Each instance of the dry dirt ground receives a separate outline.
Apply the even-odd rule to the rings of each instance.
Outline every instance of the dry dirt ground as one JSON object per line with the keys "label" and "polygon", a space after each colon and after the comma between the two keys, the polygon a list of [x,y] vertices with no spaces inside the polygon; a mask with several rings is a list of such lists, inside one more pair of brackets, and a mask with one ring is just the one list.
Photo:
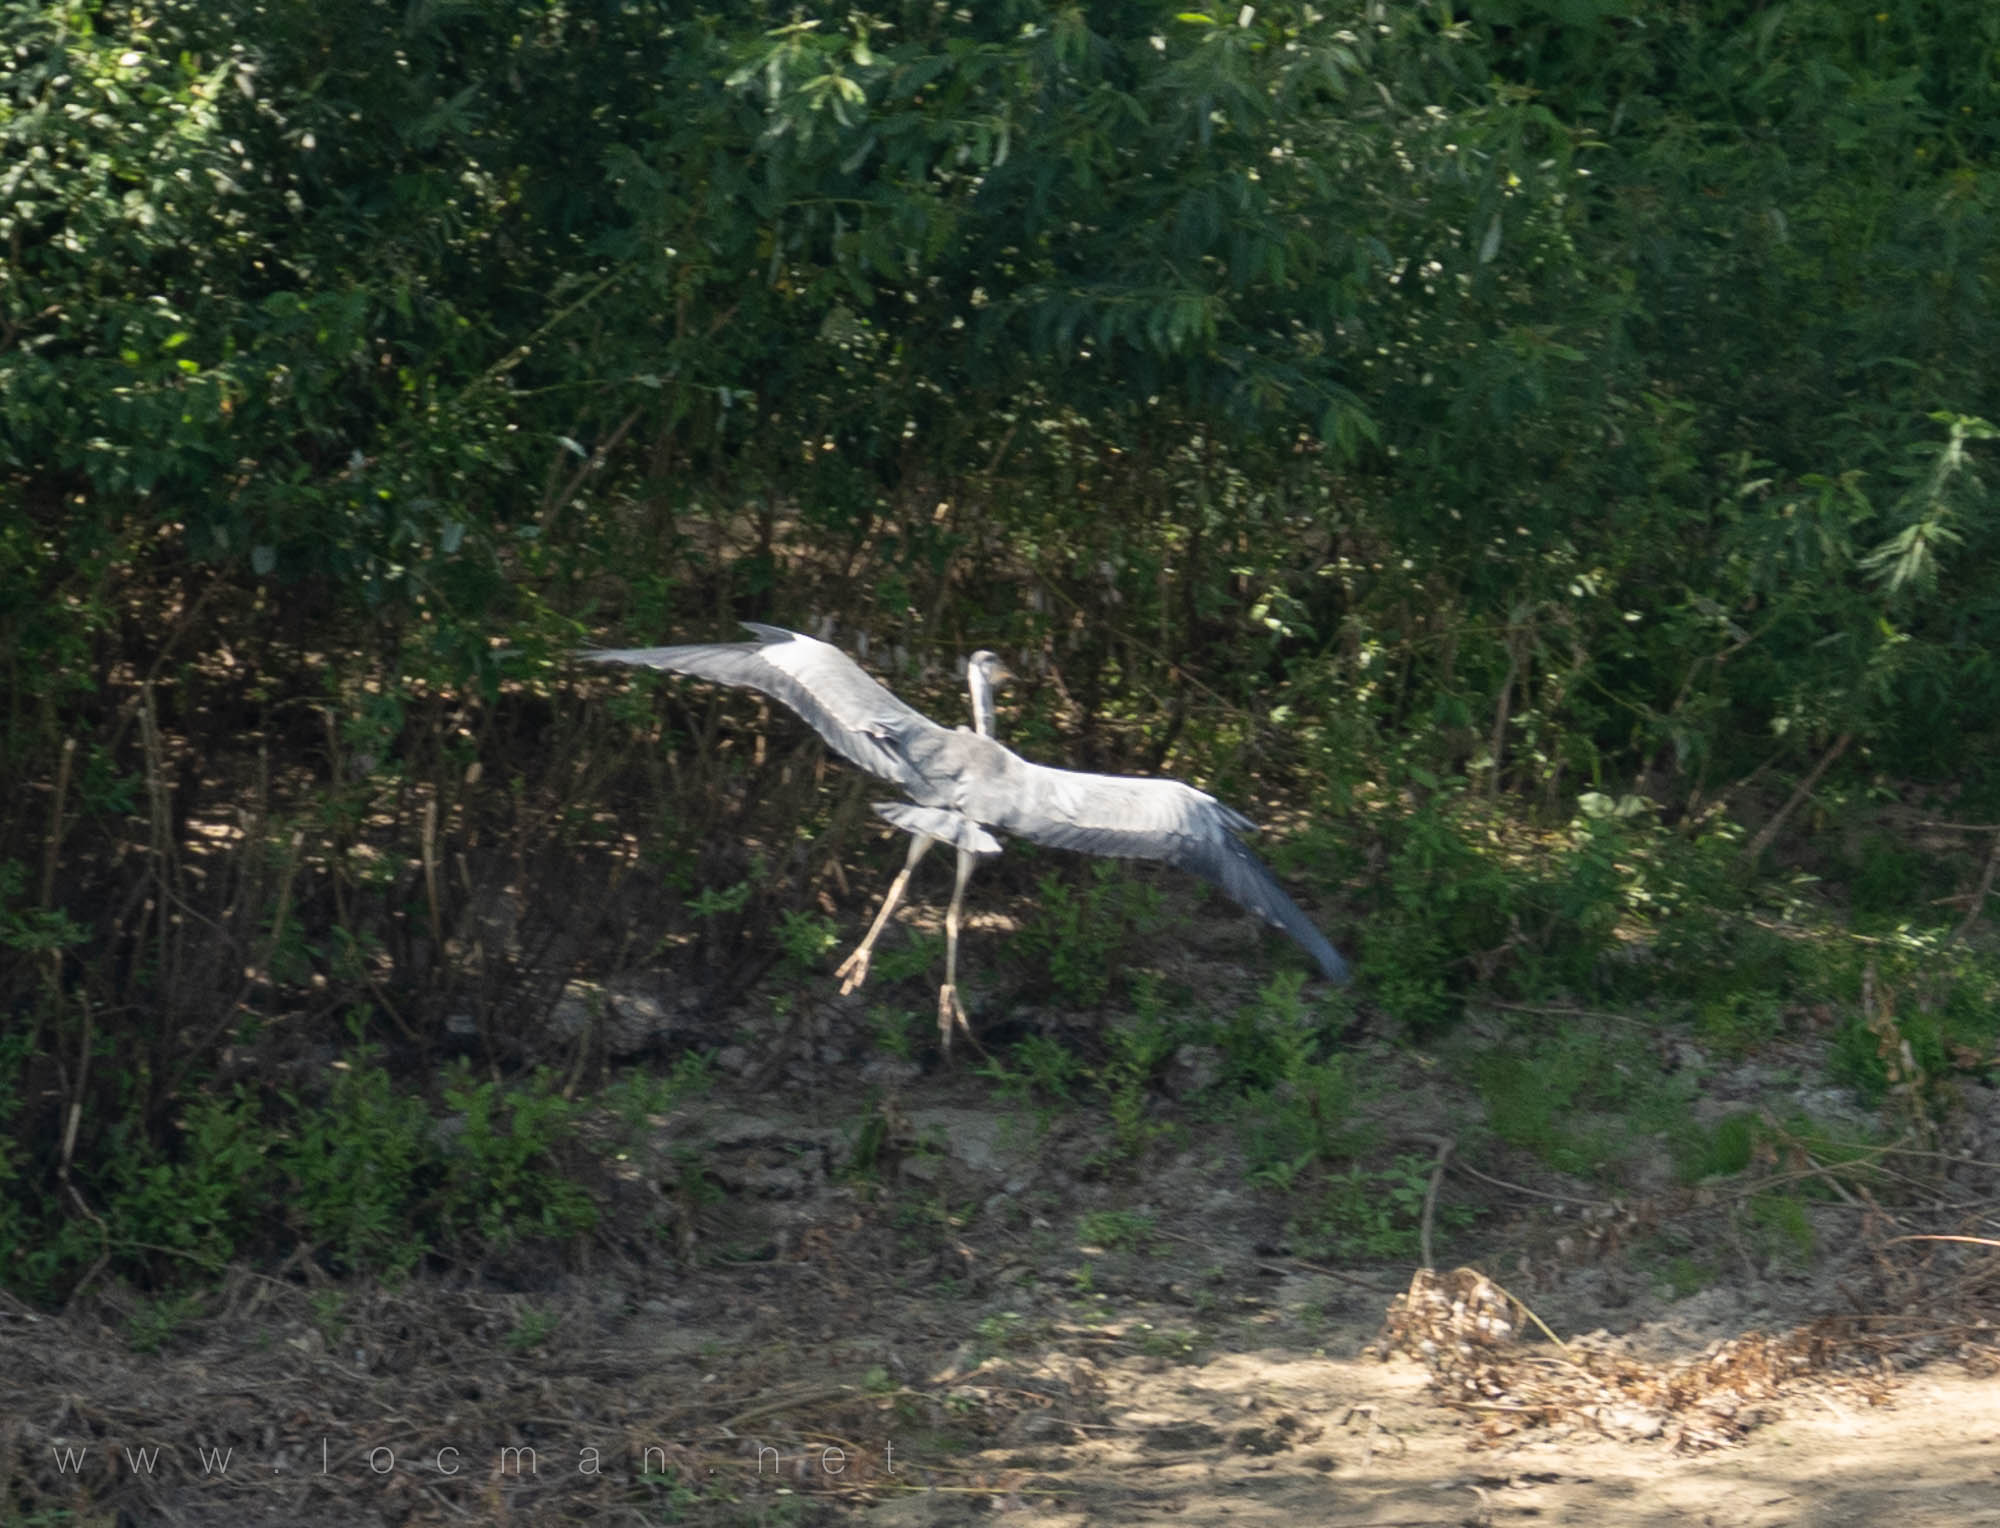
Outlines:
{"label": "dry dirt ground", "polygon": [[[1315,1264],[1288,1254],[1286,1201],[1247,1183],[1228,1128],[1187,1118],[1135,1163],[1107,1152],[1111,1129],[1090,1101],[1040,1115],[1006,1103],[964,1058],[943,1067],[812,1056],[774,1077],[761,1061],[653,1122],[642,1148],[610,1157],[608,1226],[581,1263],[521,1261],[421,1276],[399,1289],[335,1285],[305,1267],[236,1274],[222,1290],[166,1310],[106,1285],[60,1316],[0,1301],[0,1524],[362,1525],[466,1522],[798,1524],[1465,1524],[2000,1525],[2000,1390],[1979,1310],[2000,1305],[1981,1245],[1891,1244],[1894,1218],[1851,1196],[1827,1199],[1809,1267],[1736,1245],[1709,1286],[1678,1299],[1640,1247],[1676,1220],[1727,1223],[1716,1196],[1671,1187],[1606,1202],[1523,1159],[1440,1175],[1440,1264],[1476,1263],[1535,1312],[1468,1274],[1402,1312],[1403,1352],[1384,1333],[1412,1264]],[[1434,1142],[1454,1117],[1420,1058],[1381,1053],[1384,1116]]]}

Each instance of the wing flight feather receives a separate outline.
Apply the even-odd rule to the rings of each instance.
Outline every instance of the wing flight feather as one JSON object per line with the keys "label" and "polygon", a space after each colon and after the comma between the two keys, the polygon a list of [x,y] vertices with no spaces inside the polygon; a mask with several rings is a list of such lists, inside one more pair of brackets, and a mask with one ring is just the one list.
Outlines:
{"label": "wing flight feather", "polygon": [[1199,790],[1174,780],[1087,774],[1028,764],[1028,789],[1012,791],[1019,805],[998,804],[999,815],[976,814],[1004,830],[1044,845],[1108,857],[1155,860],[1168,863],[1203,878],[1302,946],[1331,981],[1346,982],[1351,972],[1343,958],[1237,834],[1253,827],[1248,819]]}
{"label": "wing flight feather", "polygon": [[753,642],[581,651],[576,656],[590,661],[652,667],[758,691],[784,703],[810,725],[836,752],[872,774],[908,789],[918,782],[903,742],[914,733],[943,730],[877,682],[836,647],[782,628],[746,622],[759,639]]}

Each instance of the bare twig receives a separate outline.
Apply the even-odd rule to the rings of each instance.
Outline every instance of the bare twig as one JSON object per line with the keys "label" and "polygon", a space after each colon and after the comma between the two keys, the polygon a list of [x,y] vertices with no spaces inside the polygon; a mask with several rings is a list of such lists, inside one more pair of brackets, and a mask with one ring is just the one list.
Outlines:
{"label": "bare twig", "polygon": [[172,817],[172,790],[168,783],[166,747],[160,727],[154,681],[142,681],[139,715],[149,809],[149,861],[154,887],[157,936],[156,969],[164,975],[163,991],[179,995],[182,942],[176,935],[176,909],[187,905],[181,893],[180,860]]}
{"label": "bare twig", "polygon": [[421,853],[426,886],[430,928],[436,960],[442,962],[444,956],[438,878],[437,837],[437,800],[434,794],[425,800],[422,824]]}
{"label": "bare twig", "polygon": [[1487,1281],[1527,1317],[1557,1349],[1564,1361],[1588,1372],[1587,1367],[1574,1358],[1569,1348],[1529,1305],[1489,1277]]}
{"label": "bare twig", "polygon": [[1434,1163],[1424,1201],[1419,1230],[1422,1266],[1428,1269],[1435,1269],[1433,1253],[1433,1231],[1436,1202],[1447,1162],[1455,1147],[1455,1139],[1443,1138],[1437,1146]]}
{"label": "bare twig", "polygon": [[589,453],[563,486],[548,499],[540,517],[540,526],[545,536],[563,508],[575,497],[589,474],[601,468],[641,416],[643,409],[635,408]]}
{"label": "bare twig", "polygon": [[751,1420],[792,1409],[799,1406],[840,1399],[856,1393],[856,1387],[847,1383],[823,1387],[811,1387],[787,1397],[751,1408],[712,1425],[727,1435],[733,1435],[734,1429]]}
{"label": "bare twig", "polygon": [[1789,799],[1752,840],[1745,850],[1744,861],[1747,865],[1755,865],[1777,836],[1790,816],[1807,800],[1825,773],[1844,753],[1852,741],[1852,732],[1842,732],[1799,784]]}
{"label": "bare twig", "polygon": [[1491,766],[1486,793],[1490,799],[1498,794],[1502,772],[1502,761],[1514,690],[1523,666],[1523,642],[1521,622],[1532,610],[1516,610],[1506,627],[1505,640],[1509,661],[1497,702],[1489,746]]}
{"label": "bare twig", "polygon": [[1537,1189],[1488,1175],[1470,1166],[1462,1158],[1451,1162],[1452,1169],[1493,1186],[1516,1193],[1560,1203],[1602,1207],[1610,1205],[1611,1201],[1575,1194],[1553,1192]]}
{"label": "bare twig", "polygon": [[1555,1016],[1606,1020],[1649,1029],[1653,1027],[1644,1021],[1631,1016],[1608,1011],[1557,1005],[1518,1003],[1482,998],[1475,1005],[1502,1011]]}
{"label": "bare twig", "polygon": [[2000,1248],[2000,1239],[1987,1238],[1955,1234],[1933,1233],[1935,1234],[1910,1234],[1889,1239],[1881,1244],[1885,1247],[1895,1245],[1901,1242],[1926,1241],[1954,1242]]}
{"label": "bare twig", "polygon": [[75,737],[65,739],[58,767],[47,830],[40,904],[45,909],[51,905],[62,837],[65,800],[76,746]]}
{"label": "bare twig", "polygon": [[77,1078],[68,1105],[59,1161],[59,1174],[66,1184],[69,1168],[73,1159],[74,1145],[78,1133],[93,1046],[93,1017],[87,990],[81,984],[76,995],[82,1014]]}
{"label": "bare twig", "polygon": [[1964,918],[1946,939],[1946,946],[1964,938],[1980,921],[1987,898],[2000,871],[2000,830],[1996,832],[1976,890]]}
{"label": "bare twig", "polygon": [[304,834],[303,829],[294,829],[281,872],[270,934],[267,938],[262,958],[257,963],[267,983],[276,986],[276,979],[270,967],[282,939],[284,927],[290,908],[293,880],[300,863]]}

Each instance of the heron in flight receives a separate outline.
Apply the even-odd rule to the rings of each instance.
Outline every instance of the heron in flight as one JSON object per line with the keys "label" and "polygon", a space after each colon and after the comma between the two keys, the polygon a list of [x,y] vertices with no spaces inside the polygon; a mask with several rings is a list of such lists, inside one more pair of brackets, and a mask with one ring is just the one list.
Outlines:
{"label": "heron in flight", "polygon": [[862,943],[838,970],[844,995],[865,981],[873,948],[920,861],[935,842],[949,843],[958,853],[956,881],[946,920],[946,974],[938,999],[942,1047],[948,1052],[954,1026],[973,1036],[957,987],[957,945],[964,894],[976,857],[1002,852],[991,828],[1040,844],[1110,857],[1163,861],[1198,875],[1301,945],[1329,980],[1347,982],[1348,964],[1237,835],[1255,828],[1243,815],[1180,781],[1076,772],[1028,762],[993,738],[993,687],[1012,677],[992,652],[974,652],[966,670],[975,730],[944,728],[901,701],[833,645],[782,628],[745,621],[755,641],[580,652],[589,661],[651,667],[759,691],[790,706],[842,757],[905,791],[911,801],[874,803],[875,814],[913,835],[908,855]]}

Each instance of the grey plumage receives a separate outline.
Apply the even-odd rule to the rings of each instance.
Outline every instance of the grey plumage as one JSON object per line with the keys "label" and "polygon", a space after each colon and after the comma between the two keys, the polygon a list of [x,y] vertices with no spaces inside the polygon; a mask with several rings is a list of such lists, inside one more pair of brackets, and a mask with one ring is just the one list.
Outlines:
{"label": "grey plumage", "polygon": [[589,661],[653,667],[756,690],[781,700],[809,723],[842,757],[883,778],[906,787],[910,779],[898,753],[886,744],[919,728],[939,729],[828,644],[772,626],[744,622],[761,639],[756,642],[613,650],[586,650],[577,655]]}
{"label": "grey plumage", "polygon": [[906,803],[873,803],[872,810],[882,819],[910,833],[926,835],[963,851],[977,855],[993,855],[1002,852],[999,842],[972,820],[956,812]]}
{"label": "grey plumage", "polygon": [[[896,697],[835,647],[783,628],[744,622],[757,641],[582,652],[585,660],[659,668],[760,691],[796,710],[842,757],[901,788],[915,804],[878,803],[877,814],[917,836],[908,862],[865,943],[843,969],[858,967],[849,989],[866,973],[867,955],[910,871],[931,841],[948,842],[960,851],[959,893],[974,856],[1000,852],[989,827],[1048,846],[1110,857],[1163,861],[1206,879],[1304,948],[1329,980],[1346,982],[1347,963],[1237,835],[1254,827],[1247,818],[1199,790],[1175,780],[1082,773],[1030,763],[990,736],[991,684],[1006,673],[990,652],[975,654],[967,672],[978,732],[941,727]],[[941,994],[941,1021],[948,1044],[955,991],[957,899],[948,922],[948,980]]]}

